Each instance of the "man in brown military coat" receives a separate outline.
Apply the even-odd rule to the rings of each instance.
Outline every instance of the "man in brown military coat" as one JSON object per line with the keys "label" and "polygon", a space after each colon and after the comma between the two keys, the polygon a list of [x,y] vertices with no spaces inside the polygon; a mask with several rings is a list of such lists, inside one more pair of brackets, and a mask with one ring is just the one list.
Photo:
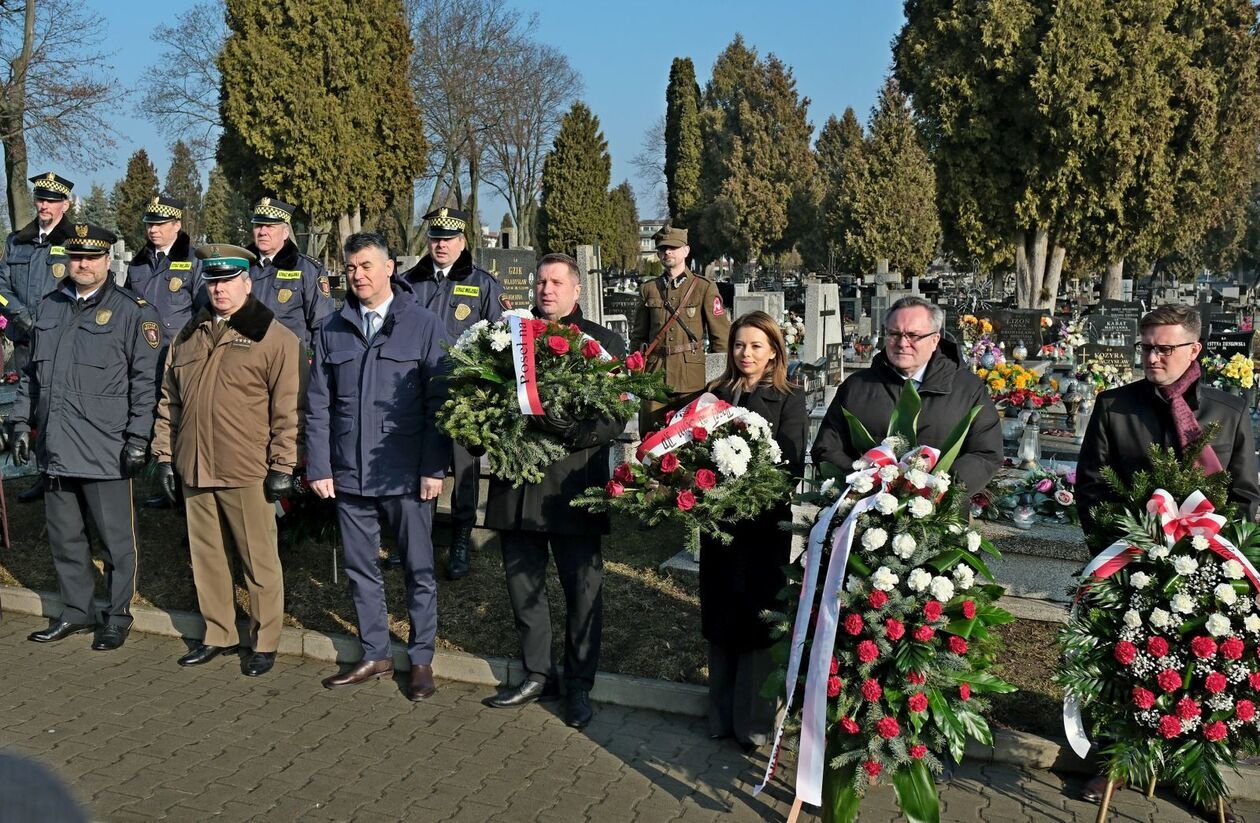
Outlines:
{"label": "man in brown military coat", "polygon": [[664,268],[662,275],[640,285],[640,301],[631,335],[631,350],[645,352],[648,371],[663,371],[670,396],[666,402],[643,401],[639,424],[641,435],[658,428],[663,421],[663,410],[678,403],[682,398],[703,388],[705,384],[706,336],[710,353],[724,353],[727,349],[730,320],[714,282],[687,269],[686,263],[689,252],[687,229],[665,227],[654,236],[658,255]]}

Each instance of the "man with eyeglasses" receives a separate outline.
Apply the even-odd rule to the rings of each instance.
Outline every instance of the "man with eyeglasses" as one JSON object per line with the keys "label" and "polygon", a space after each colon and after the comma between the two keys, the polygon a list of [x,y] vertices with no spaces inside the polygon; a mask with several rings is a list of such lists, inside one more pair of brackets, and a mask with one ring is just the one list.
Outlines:
{"label": "man with eyeglasses", "polygon": [[938,306],[918,297],[904,297],[895,302],[885,315],[883,349],[876,354],[869,368],[856,372],[841,385],[822,422],[811,452],[815,466],[827,461],[847,472],[862,453],[852,440],[842,410],[847,410],[861,421],[868,431],[877,437],[887,430],[889,419],[907,380],[913,383],[923,400],[917,428],[919,444],[940,447],[958,422],[975,406],[981,406],[951,471],[953,478],[973,493],[984,489],[1002,461],[1002,434],[996,409],[984,384],[964,365],[958,345],[942,336],[944,313]]}
{"label": "man with eyeglasses", "polygon": [[1252,427],[1243,398],[1200,384],[1201,318],[1196,308],[1184,306],[1161,306],[1146,314],[1140,321],[1140,348],[1144,379],[1100,394],[1084,436],[1077,471],[1077,502],[1083,528],[1092,545],[1105,546],[1111,538],[1095,527],[1094,507],[1109,501],[1120,502],[1101,476],[1103,467],[1112,465],[1127,484],[1138,471],[1152,469],[1147,451],[1152,443],[1175,448],[1180,455],[1213,423],[1220,424],[1210,448],[1205,448],[1196,460],[1209,474],[1226,468],[1230,474],[1230,498],[1245,516],[1253,520],[1260,500]]}

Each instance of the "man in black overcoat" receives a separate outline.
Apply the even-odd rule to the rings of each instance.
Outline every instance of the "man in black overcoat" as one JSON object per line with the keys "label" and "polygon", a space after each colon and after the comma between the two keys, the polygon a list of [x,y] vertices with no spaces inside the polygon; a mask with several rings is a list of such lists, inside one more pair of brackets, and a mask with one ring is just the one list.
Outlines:
{"label": "man in black overcoat", "polygon": [[[548,467],[541,482],[514,488],[509,480],[491,478],[484,521],[487,527],[501,530],[501,544],[509,594],[520,638],[526,678],[520,685],[506,689],[483,702],[495,708],[511,708],[560,694],[557,670],[552,654],[551,619],[546,587],[548,548],[554,557],[567,605],[564,673],[567,725],[583,728],[593,716],[589,698],[598,663],[602,625],[602,570],[601,537],[609,531],[608,517],[571,507],[568,502],[591,486],[603,486],[609,481],[609,443],[624,429],[624,422],[609,419],[573,420],[549,415],[531,419],[531,424],[558,437],[572,452]],[[535,287],[536,316],[576,326],[614,357],[624,357],[624,342],[610,330],[583,317],[577,304],[581,281],[576,261],[564,254],[549,254],[540,260]]]}

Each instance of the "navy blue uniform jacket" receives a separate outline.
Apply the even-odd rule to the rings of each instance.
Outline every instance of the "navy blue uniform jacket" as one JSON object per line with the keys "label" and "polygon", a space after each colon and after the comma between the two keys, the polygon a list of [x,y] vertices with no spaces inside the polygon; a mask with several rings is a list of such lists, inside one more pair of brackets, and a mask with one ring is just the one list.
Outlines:
{"label": "navy blue uniform jacket", "polygon": [[371,497],[418,493],[421,476],[443,477],[450,460],[450,439],[436,427],[435,414],[446,398],[444,335],[439,318],[418,304],[406,283],[393,282],[394,297],[382,325],[370,343],[363,335],[358,301],[349,293],[341,311],[327,317],[317,330],[307,398],[306,434],[309,480],[334,479],[336,491]]}

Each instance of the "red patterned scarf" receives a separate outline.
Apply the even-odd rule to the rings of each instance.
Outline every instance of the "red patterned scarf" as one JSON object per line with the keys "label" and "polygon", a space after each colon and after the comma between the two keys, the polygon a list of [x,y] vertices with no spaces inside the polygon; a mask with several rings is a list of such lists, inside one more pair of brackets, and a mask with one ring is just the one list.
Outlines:
{"label": "red patterned scarf", "polygon": [[[1197,383],[1201,375],[1201,368],[1198,361],[1194,361],[1182,376],[1172,384],[1157,386],[1157,390],[1170,404],[1179,445],[1183,453],[1195,440],[1201,437],[1203,432],[1185,397],[1186,393]],[[1224,469],[1209,443],[1195,461],[1209,476]]]}

